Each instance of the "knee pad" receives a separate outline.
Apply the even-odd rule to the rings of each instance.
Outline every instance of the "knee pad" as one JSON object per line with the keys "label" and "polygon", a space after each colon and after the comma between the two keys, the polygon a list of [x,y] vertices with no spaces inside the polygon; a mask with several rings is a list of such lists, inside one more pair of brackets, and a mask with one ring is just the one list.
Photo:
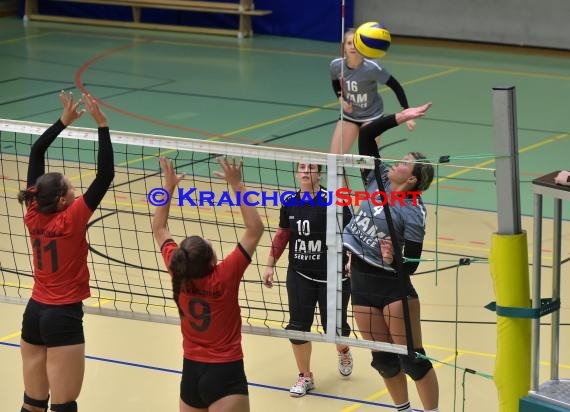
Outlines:
{"label": "knee pad", "polygon": [[[422,379],[429,371],[433,367],[431,362],[429,360],[422,357],[410,356],[405,355],[401,357],[403,368],[405,372],[412,380],[416,381]],[[415,351],[425,356],[425,350],[422,348],[420,348]]]}
{"label": "knee pad", "polygon": [[[310,324],[307,328],[306,326],[301,324],[293,322],[288,324],[285,329],[288,330],[305,332],[309,332],[310,330]],[[306,343],[309,341],[303,340],[289,338],[290,342],[294,345],[301,345]]]}
{"label": "knee pad", "polygon": [[51,411],[56,412],[77,412],[77,405],[76,401],[72,401],[62,404],[51,404]]}
{"label": "knee pad", "polygon": [[[23,402],[28,405],[39,408],[43,408],[45,412],[46,411],[48,410],[48,407],[49,395],[48,398],[44,400],[40,400],[34,399],[30,397],[25,393],[24,394]],[[22,411],[25,412],[30,412],[24,407],[22,407]]]}
{"label": "knee pad", "polygon": [[371,366],[378,371],[380,375],[384,378],[391,378],[397,375],[401,370],[400,360],[397,354],[393,353],[385,352],[372,352],[372,359]]}

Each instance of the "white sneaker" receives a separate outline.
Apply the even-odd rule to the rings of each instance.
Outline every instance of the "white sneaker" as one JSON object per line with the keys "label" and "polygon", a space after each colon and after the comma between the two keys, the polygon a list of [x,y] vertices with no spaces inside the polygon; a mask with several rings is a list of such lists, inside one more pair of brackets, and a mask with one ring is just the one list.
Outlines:
{"label": "white sneaker", "polygon": [[338,352],[338,367],[339,373],[343,376],[348,376],[352,373],[353,367],[353,358],[349,348],[344,352]]}
{"label": "white sneaker", "polygon": [[307,392],[314,389],[314,382],[312,372],[310,376],[304,376],[303,374],[299,374],[299,376],[294,386],[291,387],[290,392],[290,397],[301,397],[307,394]]}

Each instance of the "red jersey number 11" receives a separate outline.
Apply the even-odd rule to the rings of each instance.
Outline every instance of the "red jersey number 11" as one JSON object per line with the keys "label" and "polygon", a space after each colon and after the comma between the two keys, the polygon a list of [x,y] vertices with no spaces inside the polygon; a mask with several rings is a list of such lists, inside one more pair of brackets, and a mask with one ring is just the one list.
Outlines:
{"label": "red jersey number 11", "polygon": [[44,254],[49,254],[51,262],[51,271],[55,273],[58,269],[58,262],[57,245],[56,240],[52,240],[46,245],[42,247],[41,243],[40,238],[36,238],[32,245],[35,251],[36,257],[37,266],[39,270],[44,270]]}

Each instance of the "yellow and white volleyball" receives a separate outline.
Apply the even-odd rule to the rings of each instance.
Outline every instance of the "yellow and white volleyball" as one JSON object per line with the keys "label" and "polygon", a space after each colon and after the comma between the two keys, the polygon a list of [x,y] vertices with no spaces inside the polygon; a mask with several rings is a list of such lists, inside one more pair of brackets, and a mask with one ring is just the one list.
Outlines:
{"label": "yellow and white volleyball", "polygon": [[391,36],[389,31],[381,24],[377,22],[368,22],[362,24],[356,29],[353,42],[356,49],[360,54],[367,58],[371,58],[373,59],[383,57],[389,49],[391,42]]}

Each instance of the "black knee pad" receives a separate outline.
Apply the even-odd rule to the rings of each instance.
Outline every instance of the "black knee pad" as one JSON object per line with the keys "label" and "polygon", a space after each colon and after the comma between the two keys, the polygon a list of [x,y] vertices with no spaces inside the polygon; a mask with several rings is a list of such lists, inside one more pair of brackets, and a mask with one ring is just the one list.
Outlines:
{"label": "black knee pad", "polygon": [[[49,395],[48,398],[44,400],[40,400],[34,399],[30,397],[25,393],[24,394],[23,401],[25,404],[39,408],[43,408],[46,412],[48,409]],[[22,406],[22,411],[26,412],[30,412],[28,410],[23,407]]]}
{"label": "black knee pad", "polygon": [[[410,356],[401,356],[403,368],[405,372],[408,376],[415,381],[422,379],[433,367],[431,362],[427,359],[422,357]],[[415,349],[416,352],[425,355],[425,351],[422,347],[418,349]]]}
{"label": "black knee pad", "polygon": [[401,371],[400,360],[397,354],[393,353],[385,352],[372,352],[372,359],[371,366],[378,371],[381,376],[385,378],[391,378],[397,375]]}
{"label": "black knee pad", "polygon": [[[306,332],[310,331],[311,324],[308,327],[299,323],[290,323],[284,328],[287,330]],[[290,342],[294,345],[301,345],[306,343],[309,341],[303,340],[289,338]]]}
{"label": "black knee pad", "polygon": [[76,401],[72,401],[64,404],[51,404],[51,411],[56,412],[77,412],[77,405]]}

